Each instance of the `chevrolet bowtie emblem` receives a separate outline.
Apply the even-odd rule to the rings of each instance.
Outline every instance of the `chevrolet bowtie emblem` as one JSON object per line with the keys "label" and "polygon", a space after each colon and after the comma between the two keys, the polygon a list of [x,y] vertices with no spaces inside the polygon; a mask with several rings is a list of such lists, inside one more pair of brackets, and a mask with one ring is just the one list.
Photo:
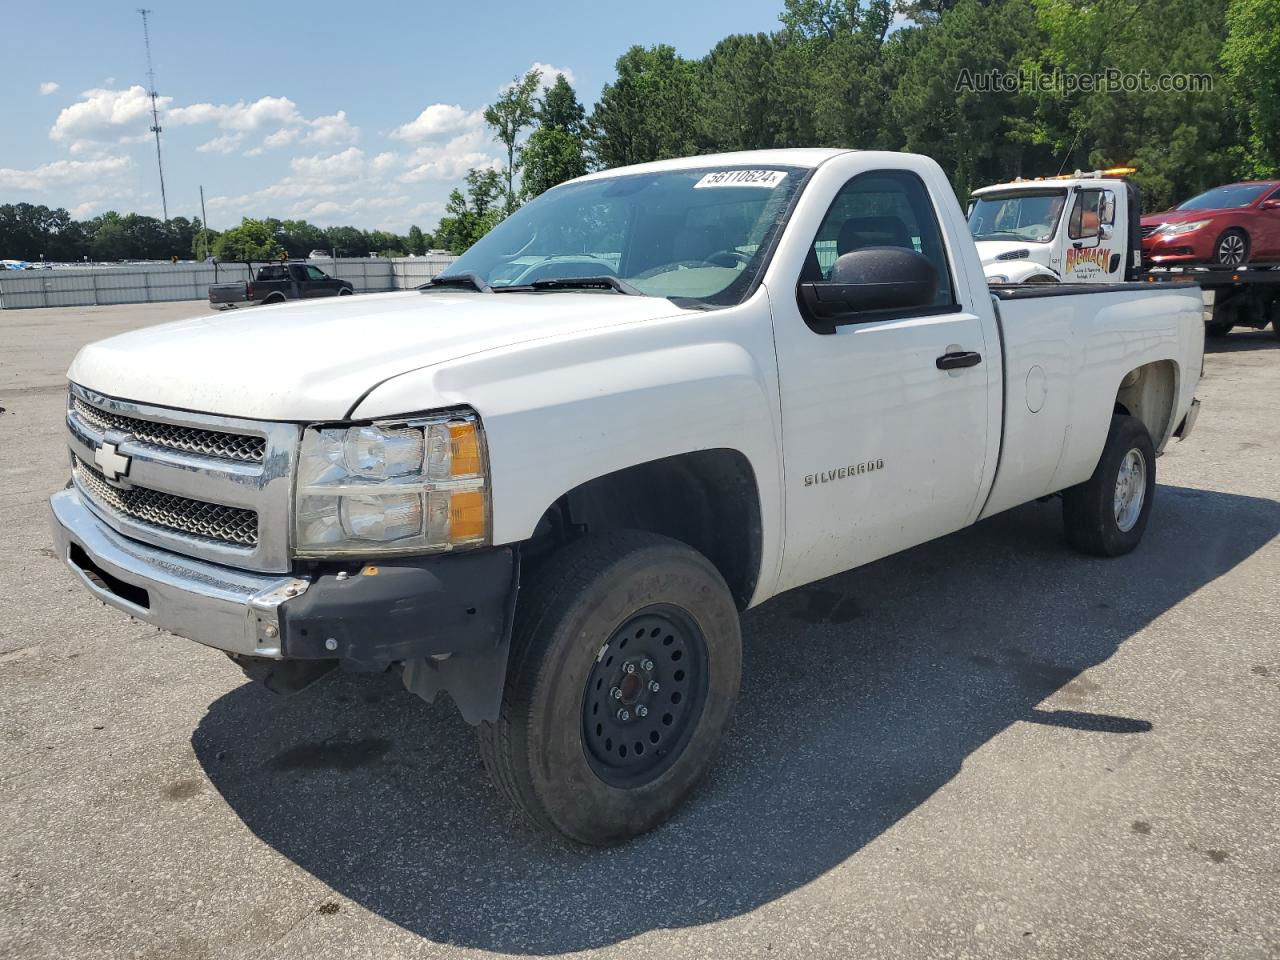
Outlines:
{"label": "chevrolet bowtie emblem", "polygon": [[106,441],[95,451],[94,460],[108,480],[116,481],[123,477],[127,477],[131,461],[129,456],[120,454],[115,444]]}

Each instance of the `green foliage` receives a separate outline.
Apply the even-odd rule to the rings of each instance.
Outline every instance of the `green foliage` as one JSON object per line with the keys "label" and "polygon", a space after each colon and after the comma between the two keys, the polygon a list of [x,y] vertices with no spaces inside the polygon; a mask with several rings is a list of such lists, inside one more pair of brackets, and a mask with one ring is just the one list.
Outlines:
{"label": "green foliage", "polygon": [[460,254],[488,232],[504,215],[505,194],[502,177],[494,169],[472,170],[467,173],[467,192],[465,196],[458,188],[452,191],[446,205],[446,215],[442,218],[436,231],[436,242],[451,253]]}
{"label": "green foliage", "polygon": [[406,244],[410,254],[417,256],[422,256],[431,245],[431,238],[427,235],[416,225],[412,225],[410,228],[406,238]]}
{"label": "green foliage", "polygon": [[1280,175],[1280,4],[1273,0],[1231,0],[1226,11],[1227,35],[1221,54],[1237,102],[1245,105],[1241,148],[1237,151],[1238,161],[1245,175],[1263,178]]}
{"label": "green foliage", "polygon": [[214,256],[219,260],[267,260],[280,259],[286,255],[285,249],[277,240],[271,225],[266,221],[244,218],[239,226],[228,230],[221,234],[213,245]]}
{"label": "green foliage", "polygon": [[592,132],[591,149],[597,163],[605,168],[697,153],[701,145],[698,134],[698,63],[677,56],[674,49],[666,44],[647,48],[633,46],[616,61],[617,79],[611,84],[606,84],[590,119]]}
{"label": "green foliage", "polygon": [[484,119],[494,130],[494,139],[502,143],[507,150],[507,164],[504,170],[506,214],[515,209],[517,202],[514,180],[520,165],[520,146],[517,141],[522,131],[533,123],[537,114],[537,104],[535,96],[541,81],[541,73],[532,69],[522,77],[516,78],[494,103],[484,110]]}
{"label": "green foliage", "polygon": [[576,135],[581,135],[585,128],[585,111],[574,90],[563,74],[558,74],[555,81],[538,103],[536,118],[540,128],[552,128]]}
{"label": "green foliage", "polygon": [[563,75],[559,75],[539,103],[537,114],[537,127],[522,147],[521,154],[522,169],[521,198],[529,199],[562,182],[587,173],[584,138],[585,126],[585,112],[572,87]]}

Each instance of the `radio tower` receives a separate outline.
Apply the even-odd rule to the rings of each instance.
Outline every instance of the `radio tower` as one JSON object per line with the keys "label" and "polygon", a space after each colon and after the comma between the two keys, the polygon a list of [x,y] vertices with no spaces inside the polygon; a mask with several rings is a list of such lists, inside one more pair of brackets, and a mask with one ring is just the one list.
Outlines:
{"label": "radio tower", "polygon": [[150,129],[155,135],[156,147],[164,221],[168,222],[167,208],[160,140],[161,127],[158,120],[157,95],[155,84],[148,25],[148,16],[151,11],[145,8],[139,8],[144,30],[144,41],[148,68],[147,73],[153,123]]}

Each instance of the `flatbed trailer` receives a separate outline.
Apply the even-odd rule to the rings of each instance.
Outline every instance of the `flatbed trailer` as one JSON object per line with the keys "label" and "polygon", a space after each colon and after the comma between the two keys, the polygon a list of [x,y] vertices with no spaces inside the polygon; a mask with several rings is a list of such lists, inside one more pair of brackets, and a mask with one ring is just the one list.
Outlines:
{"label": "flatbed trailer", "polygon": [[1280,338],[1280,263],[1257,263],[1232,268],[1214,265],[1170,267],[1150,267],[1144,277],[1149,282],[1196,282],[1202,289],[1206,333],[1212,336],[1223,336],[1239,325],[1263,330],[1269,323]]}

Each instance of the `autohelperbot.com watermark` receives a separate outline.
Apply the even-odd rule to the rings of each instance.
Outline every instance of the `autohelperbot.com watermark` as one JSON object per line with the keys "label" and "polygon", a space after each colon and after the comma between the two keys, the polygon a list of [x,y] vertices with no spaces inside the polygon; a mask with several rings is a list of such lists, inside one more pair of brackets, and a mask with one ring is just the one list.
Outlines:
{"label": "autohelperbot.com watermark", "polygon": [[1205,93],[1213,90],[1213,76],[1205,73],[1153,73],[1145,68],[1134,72],[1111,67],[1095,73],[1080,73],[1058,70],[1003,70],[973,71],[965,68],[957,75],[955,92],[1000,93],[1026,92],[1071,94],[1078,93]]}

